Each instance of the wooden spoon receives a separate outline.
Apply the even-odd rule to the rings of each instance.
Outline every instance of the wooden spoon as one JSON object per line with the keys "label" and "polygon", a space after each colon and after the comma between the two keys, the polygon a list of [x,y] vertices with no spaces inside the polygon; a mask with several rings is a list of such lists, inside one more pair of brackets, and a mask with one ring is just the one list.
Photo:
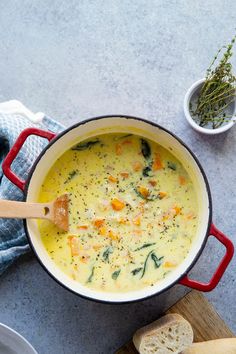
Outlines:
{"label": "wooden spoon", "polygon": [[69,226],[69,216],[68,214],[69,198],[68,194],[64,194],[59,197],[51,203],[35,203],[12,201],[4,200],[0,200],[0,218],[35,218],[46,219],[51,221],[57,226],[63,230],[68,232]]}

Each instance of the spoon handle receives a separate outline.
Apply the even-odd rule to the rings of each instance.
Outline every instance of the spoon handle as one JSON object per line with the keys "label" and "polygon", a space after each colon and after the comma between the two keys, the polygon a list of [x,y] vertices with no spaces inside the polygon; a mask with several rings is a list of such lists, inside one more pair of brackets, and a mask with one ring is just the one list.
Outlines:
{"label": "spoon handle", "polygon": [[14,201],[4,200],[0,200],[0,217],[3,218],[36,218],[49,219],[50,214],[50,210],[51,204],[49,203],[33,203]]}

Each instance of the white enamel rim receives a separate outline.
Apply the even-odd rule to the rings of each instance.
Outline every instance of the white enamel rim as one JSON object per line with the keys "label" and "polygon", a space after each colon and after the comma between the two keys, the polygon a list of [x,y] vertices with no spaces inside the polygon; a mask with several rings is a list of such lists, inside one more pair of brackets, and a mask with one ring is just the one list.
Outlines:
{"label": "white enamel rim", "polygon": [[27,354],[38,354],[34,348],[32,346],[24,337],[14,330],[4,324],[0,323],[0,344],[2,344],[16,353]]}
{"label": "white enamel rim", "polygon": [[35,162],[33,166],[27,182],[25,191],[26,195],[26,201],[36,201],[38,196],[39,188],[47,173],[56,159],[77,142],[96,135],[112,132],[134,133],[155,141],[169,150],[182,162],[190,175],[197,191],[198,202],[196,206],[198,209],[200,222],[198,224],[196,235],[188,256],[184,260],[168,277],[156,283],[154,286],[146,287],[137,291],[118,293],[96,291],[85,286],[75,281],[61,271],[50,258],[42,243],[36,221],[32,220],[24,221],[25,230],[32,248],[41,264],[53,278],[66,288],[77,294],[90,299],[103,302],[118,303],[132,302],[144,299],[160,293],[172,286],[188,272],[196,262],[202,251],[205,245],[209,231],[212,214],[211,197],[208,182],[203,170],[197,159],[184,143],[171,133],[163,128],[153,123],[140,118],[125,116],[117,116],[103,116],[90,119],[77,124],[66,130],[57,136],[43,151]]}
{"label": "white enamel rim", "polygon": [[[235,120],[232,116],[232,120],[228,123],[216,129],[209,129],[201,127],[194,121],[190,113],[189,106],[192,97],[195,91],[202,85],[205,80],[204,78],[195,82],[188,90],[184,98],[183,109],[184,107],[184,112],[186,119],[191,126],[192,128],[201,133],[208,135],[216,135],[225,132],[231,128],[235,124]],[[234,114],[236,110],[236,103],[234,103]]]}

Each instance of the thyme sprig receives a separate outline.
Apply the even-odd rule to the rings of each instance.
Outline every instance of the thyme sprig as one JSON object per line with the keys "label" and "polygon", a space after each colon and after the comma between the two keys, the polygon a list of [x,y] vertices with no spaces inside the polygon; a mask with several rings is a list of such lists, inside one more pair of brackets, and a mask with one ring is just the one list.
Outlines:
{"label": "thyme sprig", "polygon": [[[190,106],[190,111],[194,120],[202,127],[208,125],[210,128],[215,129],[232,119],[232,115],[230,115],[228,110],[231,103],[235,101],[236,91],[236,78],[232,72],[232,65],[229,61],[233,54],[232,50],[236,37],[235,35],[228,46],[224,46],[220,48],[206,72],[206,76],[205,81],[201,89],[196,103],[196,107]],[[222,57],[217,66],[214,65],[223,49],[226,49]]]}

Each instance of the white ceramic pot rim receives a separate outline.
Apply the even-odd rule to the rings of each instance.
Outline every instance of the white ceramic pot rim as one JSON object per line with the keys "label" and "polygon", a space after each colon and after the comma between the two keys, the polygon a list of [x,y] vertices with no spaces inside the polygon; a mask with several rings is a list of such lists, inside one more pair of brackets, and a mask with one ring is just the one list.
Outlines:
{"label": "white ceramic pot rim", "polygon": [[[195,122],[190,113],[189,106],[192,97],[194,93],[197,89],[205,80],[205,78],[204,78],[195,82],[188,90],[185,95],[183,104],[184,112],[186,119],[191,126],[192,128],[201,133],[208,135],[216,135],[225,132],[231,128],[235,123],[235,118],[231,117],[233,118],[226,124],[218,128],[214,129],[208,129],[200,126]],[[234,105],[234,113],[236,110],[236,102]]]}
{"label": "white ceramic pot rim", "polygon": [[144,123],[152,127],[157,128],[176,140],[178,144],[181,144],[184,149],[191,155],[197,166],[204,182],[206,192],[208,200],[208,221],[205,226],[206,231],[200,247],[197,251],[191,264],[175,278],[173,282],[169,283],[169,284],[159,291],[157,290],[153,293],[144,295],[141,297],[130,298],[123,295],[122,300],[117,299],[115,300],[110,300],[104,296],[104,300],[102,294],[100,297],[83,294],[72,289],[64,283],[62,275],[60,278],[54,276],[48,268],[42,261],[39,254],[32,241],[26,220],[24,220],[24,225],[26,234],[28,238],[30,244],[40,263],[43,267],[49,274],[55,280],[61,285],[74,293],[83,297],[89,299],[100,302],[111,303],[126,303],[138,301],[143,300],[150,297],[161,293],[171,287],[187,274],[197,261],[205,246],[208,237],[212,219],[212,204],[210,190],[207,178],[198,160],[191,150],[174,134],[164,128],[153,122],[148,121],[144,119],[130,116],[116,115],[109,115],[92,118],[85,120],[70,127],[59,134],[48,144],[38,157],[33,165],[28,177],[25,187],[24,194],[25,192],[25,201],[29,191],[31,179],[38,164],[47,151],[59,140],[72,131],[72,130],[87,124],[93,122],[108,118],[115,119],[120,119],[133,120]]}

